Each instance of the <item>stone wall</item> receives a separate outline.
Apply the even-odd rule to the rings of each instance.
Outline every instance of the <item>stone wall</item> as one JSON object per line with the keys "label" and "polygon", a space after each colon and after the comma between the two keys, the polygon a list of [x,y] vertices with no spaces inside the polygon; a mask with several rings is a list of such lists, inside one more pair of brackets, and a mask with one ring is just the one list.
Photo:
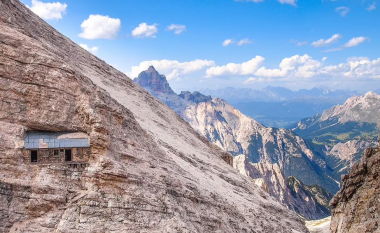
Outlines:
{"label": "stone wall", "polygon": [[[38,164],[59,163],[65,163],[65,150],[70,149],[72,157],[71,162],[77,162],[82,163],[87,162],[89,161],[90,153],[91,152],[90,148],[64,148],[66,149],[60,148],[51,148],[47,149],[36,149],[37,151],[37,161],[36,163],[34,162],[30,164]],[[31,162],[31,151],[34,151],[32,150],[23,150],[23,153],[25,160]],[[57,153],[58,151],[58,154],[54,154]]]}

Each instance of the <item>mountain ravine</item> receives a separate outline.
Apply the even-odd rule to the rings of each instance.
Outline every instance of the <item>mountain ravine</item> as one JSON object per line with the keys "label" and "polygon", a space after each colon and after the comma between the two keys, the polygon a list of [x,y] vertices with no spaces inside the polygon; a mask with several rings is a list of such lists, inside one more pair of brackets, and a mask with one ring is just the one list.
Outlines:
{"label": "mountain ravine", "polygon": [[[288,232],[307,232],[302,219],[276,201],[233,168],[230,155],[207,141],[194,130],[173,111],[121,73],[68,39],[42,20],[17,0],[0,0],[0,187],[0,232],[7,232]],[[75,153],[64,144],[79,141],[73,136],[78,134],[81,140],[89,143],[88,148],[77,148]],[[58,141],[64,147],[49,154],[50,146],[55,148]],[[61,156],[61,149],[64,151],[64,160],[52,160]],[[79,157],[86,162],[71,162]],[[37,153],[29,149],[37,146]],[[62,135],[71,135],[71,138],[62,138]],[[39,135],[46,138],[38,141]]]}
{"label": "mountain ravine", "polygon": [[[255,180],[259,179],[267,189],[264,189],[279,201],[309,219],[318,219],[328,216],[329,212],[305,198],[296,197],[292,196],[284,181],[290,176],[294,176],[305,184],[310,185],[318,185],[333,193],[339,190],[339,184],[328,175],[328,168],[324,160],[324,155],[319,154],[310,149],[308,144],[300,137],[296,135],[290,130],[265,127],[251,118],[246,116],[223,100],[218,98],[212,99],[197,92],[192,93],[186,92],[177,95],[169,88],[165,76],[159,74],[152,66],[147,71],[143,71],[134,81],[166,104],[180,115],[197,131],[204,136],[211,142],[235,156],[235,163],[238,156],[242,164],[239,168],[240,172],[249,176]],[[251,167],[258,167],[263,169],[255,169],[254,173]],[[305,208],[293,208],[301,205]]]}

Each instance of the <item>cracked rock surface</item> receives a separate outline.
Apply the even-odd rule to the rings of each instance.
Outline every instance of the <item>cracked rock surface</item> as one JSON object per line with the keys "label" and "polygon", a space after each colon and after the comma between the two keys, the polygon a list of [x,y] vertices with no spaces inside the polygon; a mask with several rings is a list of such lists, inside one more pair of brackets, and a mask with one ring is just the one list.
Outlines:
{"label": "cracked rock surface", "polygon": [[341,178],[343,183],[341,190],[334,196],[330,203],[332,211],[331,225],[331,233],[348,233],[353,232],[357,233],[380,232],[380,204],[379,200],[380,196],[380,183],[379,179],[380,171],[380,150],[377,146],[376,148],[368,148],[365,152],[361,160],[353,165],[349,173]]}
{"label": "cracked rock surface", "polygon": [[[210,143],[191,128],[181,117],[136,84],[123,74],[74,43],[47,24],[17,0],[0,0],[0,232],[288,232],[307,232],[303,221],[294,213],[288,210],[251,182],[232,168],[230,155]],[[64,164],[30,165],[28,156],[23,153],[23,139],[27,130],[69,131],[83,132],[90,136],[91,154],[89,165],[83,170],[68,167]]]}

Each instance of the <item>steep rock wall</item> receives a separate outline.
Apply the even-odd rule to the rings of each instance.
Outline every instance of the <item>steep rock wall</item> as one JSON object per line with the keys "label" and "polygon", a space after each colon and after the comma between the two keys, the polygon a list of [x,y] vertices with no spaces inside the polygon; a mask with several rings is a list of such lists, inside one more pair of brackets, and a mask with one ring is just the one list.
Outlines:
{"label": "steep rock wall", "polygon": [[333,233],[346,233],[353,232],[357,233],[376,232],[380,232],[380,217],[379,213],[380,209],[380,204],[379,200],[380,196],[380,182],[379,178],[380,172],[380,148],[368,148],[365,152],[361,160],[354,164],[350,172],[342,177],[343,184],[341,189],[334,197],[330,203],[332,208],[331,231]]}
{"label": "steep rock wall", "polygon": [[[39,18],[17,0],[0,0],[0,189],[0,231],[43,232],[263,232],[307,232],[302,220],[295,214],[288,210],[242,176],[221,158],[230,159],[226,154],[197,133],[173,111],[135,84],[126,76],[89,53],[62,35]],[[91,151],[89,166],[82,170],[71,168],[63,164],[33,165],[22,155],[23,139],[27,130],[72,131],[84,132],[90,137]]]}

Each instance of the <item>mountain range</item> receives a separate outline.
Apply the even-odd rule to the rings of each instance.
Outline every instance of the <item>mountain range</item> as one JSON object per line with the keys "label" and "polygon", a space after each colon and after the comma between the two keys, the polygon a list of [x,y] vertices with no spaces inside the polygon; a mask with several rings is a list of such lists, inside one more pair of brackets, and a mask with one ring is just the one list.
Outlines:
{"label": "mountain range", "polygon": [[[123,74],[58,32],[18,0],[0,0],[0,208],[0,232],[200,232],[308,232],[302,219],[279,203],[232,167],[232,156],[210,142],[198,133],[176,113]],[[56,133],[67,132],[87,135],[89,144],[88,161],[81,163],[73,161],[59,161],[48,163],[35,163],[33,151],[28,151],[25,144],[27,134],[34,131]],[[46,152],[46,146],[44,140],[37,145],[41,151]],[[56,156],[43,153],[42,157]]]}
{"label": "mountain range", "polygon": [[235,156],[234,161],[235,166],[240,168],[241,173],[251,177],[255,182],[279,201],[285,204],[291,209],[310,219],[316,219],[328,216],[329,212],[325,209],[326,203],[320,204],[317,199],[308,193],[294,195],[286,181],[288,177],[295,176],[299,184],[312,185],[317,185],[326,189],[323,193],[336,193],[339,189],[339,183],[329,176],[329,170],[322,155],[313,151],[309,144],[290,130],[266,127],[253,119],[245,115],[222,99],[218,98],[213,99],[198,92],[191,93],[183,90],[180,95],[175,94],[168,86],[165,76],[159,74],[152,66],[147,71],[143,71],[134,81],[170,107],[184,119],[198,132],[203,135],[211,142]]}
{"label": "mountain range", "polygon": [[293,91],[283,87],[275,87],[269,86],[261,90],[255,90],[248,88],[234,88],[230,87],[215,90],[205,89],[199,91],[203,94],[221,98],[225,100],[238,109],[244,114],[253,118],[264,125],[271,127],[279,127],[286,128],[302,119],[310,117],[321,113],[325,110],[330,108],[337,104],[343,103],[348,98],[359,93],[355,91],[343,90],[331,90],[326,87],[313,88],[309,90],[303,89],[297,91]]}

